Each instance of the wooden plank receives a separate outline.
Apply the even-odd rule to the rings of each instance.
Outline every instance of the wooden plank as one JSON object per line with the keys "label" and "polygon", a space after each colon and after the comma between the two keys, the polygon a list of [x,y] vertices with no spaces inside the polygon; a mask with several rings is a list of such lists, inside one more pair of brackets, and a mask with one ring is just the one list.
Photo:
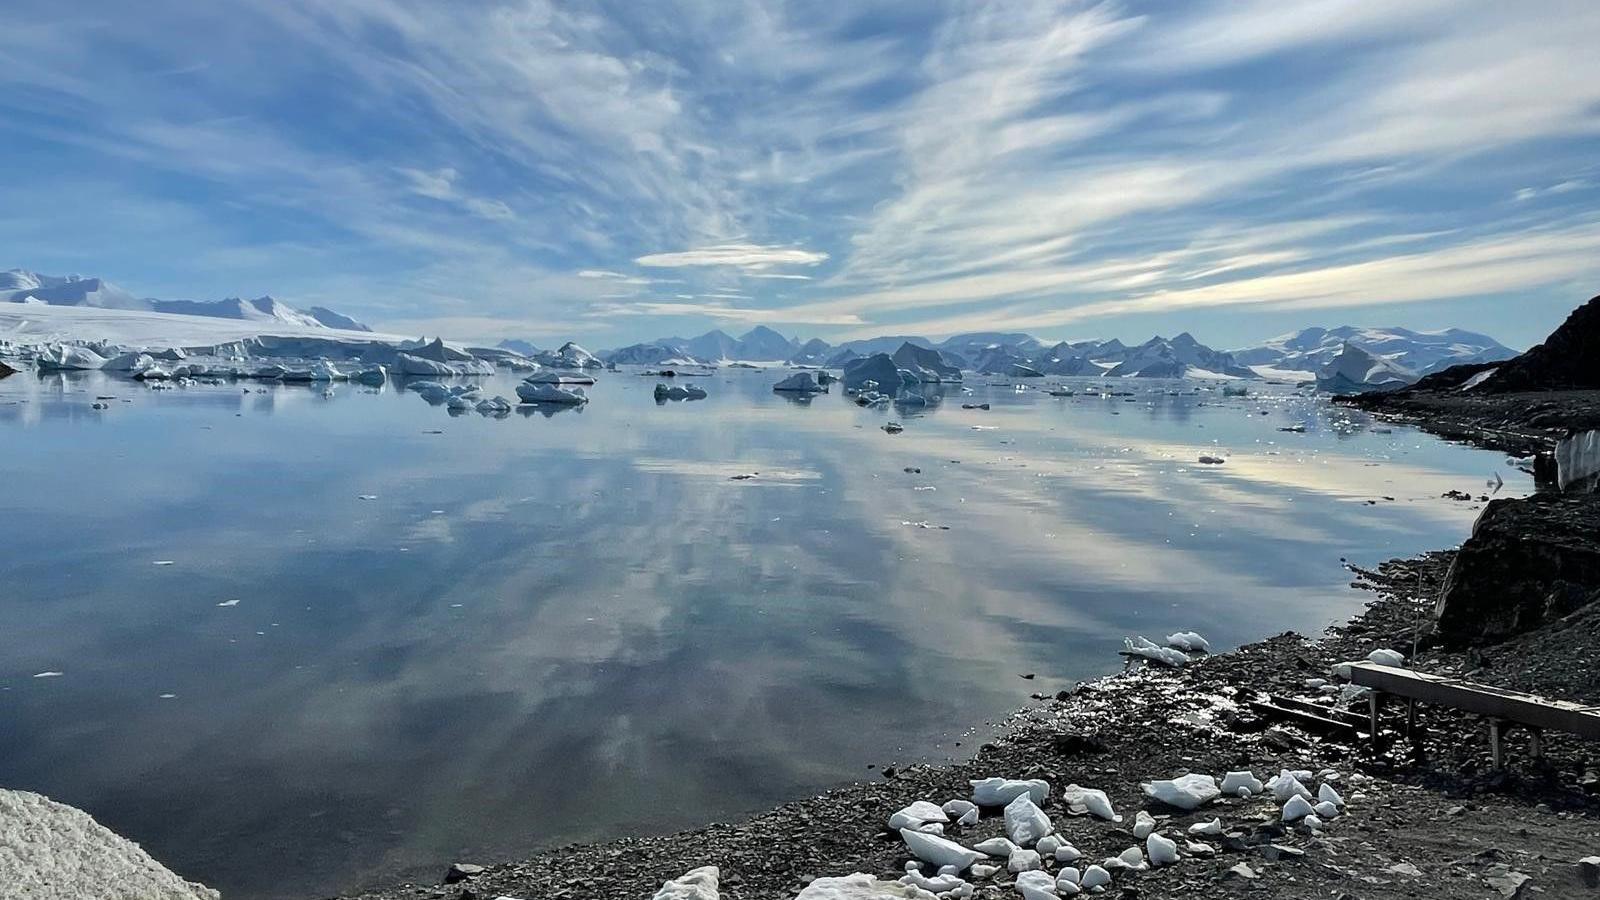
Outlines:
{"label": "wooden plank", "polygon": [[1465,711],[1534,727],[1564,731],[1595,740],[1600,740],[1600,717],[1590,705],[1547,699],[1534,695],[1400,668],[1363,662],[1351,664],[1352,683],[1385,693],[1450,706]]}
{"label": "wooden plank", "polygon": [[1342,732],[1354,735],[1358,734],[1357,728],[1352,724],[1300,709],[1286,707],[1267,702],[1252,700],[1247,703],[1250,708],[1267,717],[1290,719],[1302,725],[1326,731]]}

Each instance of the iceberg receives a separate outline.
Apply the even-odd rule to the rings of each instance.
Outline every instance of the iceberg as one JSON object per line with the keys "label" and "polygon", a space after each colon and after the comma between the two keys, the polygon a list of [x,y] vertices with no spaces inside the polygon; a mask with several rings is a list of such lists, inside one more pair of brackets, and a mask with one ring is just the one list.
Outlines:
{"label": "iceberg", "polygon": [[818,382],[811,372],[797,372],[781,380],[773,386],[773,391],[812,393],[827,392],[827,387],[823,384]]}
{"label": "iceberg", "polygon": [[670,386],[659,382],[655,387],[653,393],[655,401],[662,402],[669,400],[692,400],[703,399],[707,397],[707,391],[695,386]]}
{"label": "iceberg", "polygon": [[536,354],[532,357],[533,361],[541,365],[559,369],[571,369],[575,370],[603,368],[603,363],[587,350],[573,342],[568,341],[555,351],[547,351]]}
{"label": "iceberg", "polygon": [[38,367],[44,371],[67,370],[90,370],[102,368],[106,364],[106,359],[88,348],[76,345],[64,344],[54,344],[46,347],[39,354],[37,360]]}
{"label": "iceberg", "polygon": [[859,359],[853,360],[844,366],[843,383],[845,391],[855,392],[877,390],[892,397],[904,388],[916,386],[920,381],[913,373],[902,370],[887,353],[879,353]]}
{"label": "iceberg", "polygon": [[587,403],[588,399],[581,387],[567,389],[553,384],[524,382],[516,386],[516,392],[522,403],[529,404],[581,405]]}

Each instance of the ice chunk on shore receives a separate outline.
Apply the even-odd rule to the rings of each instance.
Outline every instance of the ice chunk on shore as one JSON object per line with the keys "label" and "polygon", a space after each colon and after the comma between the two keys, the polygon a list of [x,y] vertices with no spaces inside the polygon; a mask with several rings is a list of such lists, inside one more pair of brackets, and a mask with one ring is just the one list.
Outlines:
{"label": "ice chunk on shore", "polygon": [[918,800],[896,812],[889,819],[889,829],[897,831],[903,828],[914,828],[926,822],[948,822],[949,818],[942,808],[928,801]]}
{"label": "ice chunk on shore", "polygon": [[977,805],[971,801],[960,799],[953,799],[942,805],[941,810],[948,817],[961,818],[969,812],[977,811]]}
{"label": "ice chunk on shore", "polygon": [[1092,890],[1110,885],[1112,881],[1111,872],[1099,865],[1092,865],[1085,869],[1079,882],[1080,887],[1084,890]]}
{"label": "ice chunk on shore", "polygon": [[1194,835],[1220,836],[1224,832],[1220,818],[1214,818],[1209,822],[1192,824],[1188,829],[1188,833]]}
{"label": "ice chunk on shore", "polygon": [[1032,800],[1030,795],[1024,794],[1016,797],[1004,809],[1004,826],[1008,836],[1012,841],[1021,846],[1029,846],[1052,832],[1052,824],[1050,819]]}
{"label": "ice chunk on shore", "polygon": [[828,388],[818,382],[811,372],[797,372],[781,380],[773,386],[773,390],[779,392],[789,392],[814,393],[827,392]]}
{"label": "ice chunk on shore", "polygon": [[1282,808],[1282,822],[1289,823],[1297,821],[1313,813],[1315,809],[1304,796],[1295,795],[1290,797],[1284,804]]}
{"label": "ice chunk on shore", "polygon": [[968,883],[958,875],[948,873],[929,877],[914,869],[908,868],[907,874],[900,879],[901,884],[913,885],[918,888],[937,895],[941,895],[961,888]]}
{"label": "ice chunk on shore", "polygon": [[719,868],[715,866],[706,866],[694,869],[682,876],[664,883],[660,890],[655,894],[653,900],[719,900]]}
{"label": "ice chunk on shore", "polygon": [[1188,652],[1198,652],[1211,653],[1211,645],[1204,637],[1193,631],[1184,631],[1168,635],[1166,640],[1169,647]]}
{"label": "ice chunk on shore", "polygon": [[820,878],[813,881],[796,896],[794,900],[936,900],[934,895],[914,885],[881,880],[870,874],[856,873],[848,876]]}
{"label": "ice chunk on shore", "polygon": [[1600,477],[1600,430],[1590,430],[1573,434],[1558,441],[1554,455],[1556,463],[1558,488],[1563,492],[1572,489],[1576,492],[1592,491]]}
{"label": "ice chunk on shore", "polygon": [[1260,793],[1264,788],[1263,782],[1249,770],[1227,772],[1220,787],[1224,793],[1235,796],[1249,796]]}
{"label": "ice chunk on shore", "polygon": [[1142,636],[1124,639],[1124,654],[1141,657],[1174,668],[1180,668],[1187,664],[1189,660],[1186,654],[1178,650],[1157,645]]}
{"label": "ice chunk on shore", "polygon": [[1375,664],[1396,667],[1405,667],[1405,657],[1398,652],[1391,649],[1381,648],[1372,651],[1367,657],[1368,661]]}
{"label": "ice chunk on shore", "polygon": [[1019,847],[1006,837],[994,837],[978,843],[973,848],[984,855],[994,858],[1002,858],[1007,857]]}
{"label": "ice chunk on shore", "polygon": [[1070,784],[1063,790],[1063,800],[1067,807],[1069,814],[1076,815],[1089,814],[1108,821],[1121,822],[1123,817],[1115,813],[1112,805],[1104,791],[1082,787],[1076,784]]}
{"label": "ice chunk on shore", "polygon": [[1301,783],[1297,773],[1283,768],[1278,776],[1271,780],[1267,786],[1272,791],[1274,798],[1281,803],[1286,801],[1293,797],[1308,799],[1312,796],[1310,791]]}
{"label": "ice chunk on shore", "polygon": [[996,777],[970,781],[973,788],[973,802],[980,806],[994,807],[1007,805],[1018,796],[1025,794],[1029,795],[1036,805],[1045,803],[1050,789],[1049,783],[1043,779],[1013,780]]}
{"label": "ice chunk on shore", "polygon": [[1046,872],[1036,870],[1022,871],[1018,876],[1015,883],[1016,890],[1026,900],[1053,900],[1058,896],[1055,884],[1055,877]]}
{"label": "ice chunk on shore", "polygon": [[1007,870],[1013,873],[1018,873],[1036,870],[1042,868],[1042,860],[1040,855],[1036,850],[1018,848],[1009,855],[1007,862]]}
{"label": "ice chunk on shore", "polygon": [[1330,802],[1339,807],[1343,807],[1345,803],[1343,799],[1337,791],[1331,784],[1323,783],[1320,787],[1318,793],[1318,800],[1324,802]]}
{"label": "ice chunk on shore", "polygon": [[958,872],[965,870],[984,855],[977,851],[967,848],[953,841],[936,835],[924,834],[908,828],[902,828],[899,833],[913,855],[924,862],[939,867],[953,864]]}
{"label": "ice chunk on shore", "polygon": [[553,384],[524,382],[516,386],[516,392],[522,403],[535,404],[578,405],[588,403],[588,398],[580,387],[568,389]]}
{"label": "ice chunk on shore", "polygon": [[1156,820],[1147,811],[1141,810],[1137,813],[1132,832],[1136,839],[1144,839],[1154,832],[1157,826]]}
{"label": "ice chunk on shore", "polygon": [[1146,854],[1151,866],[1161,866],[1168,865],[1178,862],[1179,856],[1176,843],[1158,833],[1150,833],[1146,839]]}
{"label": "ice chunk on shore", "polygon": [[1315,814],[1324,820],[1330,821],[1338,817],[1340,813],[1337,805],[1331,802],[1323,801],[1314,805],[1314,810]]}
{"label": "ice chunk on shore", "polygon": [[1172,780],[1156,781],[1143,784],[1142,789],[1146,795],[1161,802],[1181,809],[1192,810],[1216,799],[1221,793],[1212,775],[1193,773]]}

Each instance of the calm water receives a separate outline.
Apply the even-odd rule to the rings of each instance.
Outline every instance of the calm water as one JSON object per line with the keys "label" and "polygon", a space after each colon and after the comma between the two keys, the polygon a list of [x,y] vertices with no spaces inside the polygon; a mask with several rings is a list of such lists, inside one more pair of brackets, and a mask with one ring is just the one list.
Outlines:
{"label": "calm water", "polygon": [[[984,384],[927,412],[859,409],[836,394],[797,404],[768,390],[782,373],[728,370],[701,380],[711,399],[657,406],[647,377],[604,376],[587,409],[495,419],[454,415],[398,390],[209,387],[159,392],[99,376],[0,379],[0,785],[36,790],[84,808],[179,871],[239,898],[305,897],[463,860],[522,854],[546,844],[703,823],[867,776],[866,764],[961,756],[982,737],[980,724],[1077,678],[1115,669],[1122,635],[1196,628],[1226,646],[1289,629],[1316,630],[1362,603],[1339,559],[1363,564],[1460,542],[1477,506],[1439,498],[1449,488],[1478,492],[1497,469],[1514,495],[1532,488],[1498,456],[1445,444],[1405,428],[1376,434],[1361,417],[1279,386],[1239,399],[1180,383],[1117,383],[1136,396],[1059,398]],[[1226,466],[1198,466],[1196,455],[1221,451]],[[514,396],[509,377],[489,391]]]}

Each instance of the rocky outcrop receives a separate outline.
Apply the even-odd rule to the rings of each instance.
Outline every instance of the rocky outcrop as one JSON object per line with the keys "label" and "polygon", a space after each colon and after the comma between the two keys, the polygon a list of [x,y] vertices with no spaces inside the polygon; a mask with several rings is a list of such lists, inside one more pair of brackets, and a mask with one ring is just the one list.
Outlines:
{"label": "rocky outcrop", "polygon": [[0,789],[0,895],[38,900],[218,900],[219,893],[199,884],[185,881],[154,860],[137,845],[104,827],[83,811],[30,792]]}
{"label": "rocky outcrop", "polygon": [[1452,563],[1435,610],[1437,630],[1441,636],[1455,643],[1505,639],[1559,618],[1600,599],[1600,499],[1592,495],[1539,494],[1525,499],[1494,500],[1488,504]]}
{"label": "rocky outcrop", "polygon": [[1535,390],[1575,390],[1600,389],[1600,295],[1578,308],[1542,343],[1513,359],[1500,364],[1492,374],[1474,388],[1479,391],[1496,393]]}

